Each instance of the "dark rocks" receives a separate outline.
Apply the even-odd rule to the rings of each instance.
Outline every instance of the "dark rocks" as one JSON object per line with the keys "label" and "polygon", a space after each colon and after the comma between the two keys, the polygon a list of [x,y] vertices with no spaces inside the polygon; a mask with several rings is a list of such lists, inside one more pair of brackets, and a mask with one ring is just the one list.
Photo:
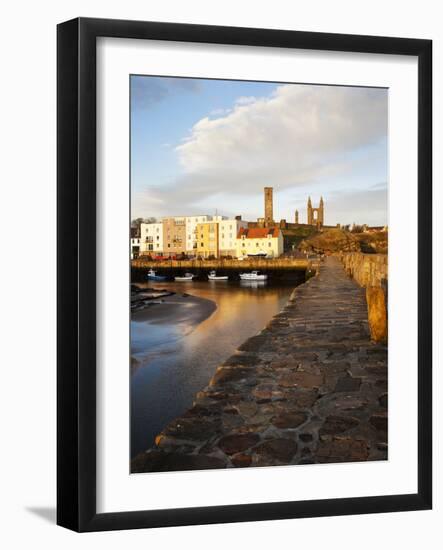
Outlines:
{"label": "dark rocks", "polygon": [[207,421],[198,417],[189,419],[184,417],[175,420],[168,425],[156,439],[156,444],[159,445],[163,436],[175,437],[182,440],[194,440],[203,441],[215,435],[220,431],[221,421],[219,418],[213,420]]}
{"label": "dark rocks", "polygon": [[270,401],[272,399],[278,399],[284,397],[284,393],[276,386],[272,384],[261,384],[256,387],[252,392],[258,403],[262,403]]}
{"label": "dark rocks", "polygon": [[369,422],[379,431],[387,432],[388,426],[388,422],[387,415],[385,414],[375,414],[370,417]]}
{"label": "dark rocks", "polygon": [[219,384],[234,382],[250,377],[254,375],[253,369],[244,368],[240,367],[235,368],[229,367],[219,367],[213,377],[210,383],[211,386],[215,386]]}
{"label": "dark rocks", "polygon": [[361,383],[361,378],[354,378],[349,375],[339,378],[335,388],[335,392],[349,392],[358,391],[360,387]]}
{"label": "dark rocks", "polygon": [[221,438],[218,442],[218,447],[224,452],[229,455],[230,455],[244,451],[255,445],[261,439],[258,435],[254,433],[247,434],[238,434],[228,435]]}
{"label": "dark rocks", "polygon": [[315,374],[303,371],[298,371],[285,375],[279,378],[278,384],[283,387],[294,387],[311,388],[315,388],[321,386],[324,380],[324,376],[321,374]]}
{"label": "dark rocks", "polygon": [[307,414],[300,412],[284,412],[272,418],[272,423],[275,427],[285,429],[294,429],[306,422],[307,418]]}
{"label": "dark rocks", "polygon": [[257,355],[245,354],[235,354],[225,361],[223,365],[226,366],[234,366],[238,365],[243,366],[252,366],[256,365],[261,362]]}
{"label": "dark rocks", "polygon": [[339,434],[349,430],[355,427],[359,424],[359,420],[352,417],[336,416],[330,415],[332,416],[328,416],[319,431],[319,435],[328,435]]}
{"label": "dark rocks", "polygon": [[299,438],[302,442],[307,443],[312,442],[313,440],[313,435],[310,433],[301,433],[300,435],[299,433]]}
{"label": "dark rocks", "polygon": [[236,467],[248,467],[252,464],[252,459],[251,455],[247,455],[243,453],[239,453],[232,456],[231,459],[232,464]]}
{"label": "dark rocks", "polygon": [[258,335],[253,337],[252,337],[247,340],[239,347],[239,351],[250,352],[254,352],[258,351],[264,347],[266,343],[266,339],[267,340],[265,336]]}
{"label": "dark rocks", "polygon": [[268,460],[276,460],[285,463],[289,462],[297,452],[297,443],[290,439],[279,438],[267,440],[261,443],[254,448],[254,460],[259,463]]}

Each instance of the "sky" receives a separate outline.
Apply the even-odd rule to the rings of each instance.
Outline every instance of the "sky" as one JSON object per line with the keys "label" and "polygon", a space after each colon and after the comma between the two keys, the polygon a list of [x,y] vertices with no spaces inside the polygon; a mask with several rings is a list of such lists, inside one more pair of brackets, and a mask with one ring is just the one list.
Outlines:
{"label": "sky", "polygon": [[264,216],[263,187],[274,187],[274,219],[294,222],[294,211],[299,209],[299,223],[306,223],[306,204],[309,195],[315,208],[323,195],[325,206],[325,225],[354,224],[387,225],[387,133],[388,93],[387,89],[145,76],[132,75],[131,83],[131,218],[213,214],[232,216],[241,214],[243,219],[253,221]]}

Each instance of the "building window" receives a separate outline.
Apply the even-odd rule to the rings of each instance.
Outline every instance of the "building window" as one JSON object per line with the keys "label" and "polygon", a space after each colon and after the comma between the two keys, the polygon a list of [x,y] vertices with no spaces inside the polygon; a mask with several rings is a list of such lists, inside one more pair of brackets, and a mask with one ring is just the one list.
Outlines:
{"label": "building window", "polygon": [[268,246],[271,247],[272,245],[271,241],[270,243],[269,241]]}
{"label": "building window", "polygon": [[201,243],[201,247],[204,247],[204,243]]}

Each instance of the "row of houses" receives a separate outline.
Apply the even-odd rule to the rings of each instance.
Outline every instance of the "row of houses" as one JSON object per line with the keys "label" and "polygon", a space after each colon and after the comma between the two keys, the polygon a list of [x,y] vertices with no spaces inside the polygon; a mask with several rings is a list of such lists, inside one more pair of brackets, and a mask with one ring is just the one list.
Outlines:
{"label": "row of houses", "polygon": [[133,229],[131,235],[131,258],[148,255],[152,257],[175,257],[184,255],[202,258],[243,257],[248,255],[259,254],[276,257],[283,253],[283,237],[280,228],[256,228],[248,229],[248,222],[243,220],[238,216],[231,218],[224,216],[213,216],[203,215],[201,216],[166,217],[160,221],[153,223],[141,223],[138,231]]}

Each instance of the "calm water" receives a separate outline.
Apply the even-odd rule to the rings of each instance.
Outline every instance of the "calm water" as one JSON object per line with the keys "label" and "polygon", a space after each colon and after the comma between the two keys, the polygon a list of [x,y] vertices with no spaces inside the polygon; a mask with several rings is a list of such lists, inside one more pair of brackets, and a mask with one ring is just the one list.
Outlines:
{"label": "calm water", "polygon": [[[234,350],[249,337],[260,331],[267,323],[285,304],[296,283],[260,286],[243,286],[239,283],[215,283],[203,282],[181,283],[162,283],[151,285],[179,292],[188,292],[194,296],[214,301],[218,307],[210,314],[211,304],[201,301],[189,300],[190,304],[186,304],[186,298],[179,298],[183,302],[178,308],[161,304],[151,306],[152,316],[149,311],[134,315],[131,322],[131,335],[132,355],[138,361],[131,377],[131,456],[153,445],[155,437],[169,421],[181,414],[190,406],[196,393],[207,385],[217,366],[231,355]],[[210,316],[201,322],[201,318],[207,314],[209,309]],[[164,316],[159,308],[170,313]]]}

